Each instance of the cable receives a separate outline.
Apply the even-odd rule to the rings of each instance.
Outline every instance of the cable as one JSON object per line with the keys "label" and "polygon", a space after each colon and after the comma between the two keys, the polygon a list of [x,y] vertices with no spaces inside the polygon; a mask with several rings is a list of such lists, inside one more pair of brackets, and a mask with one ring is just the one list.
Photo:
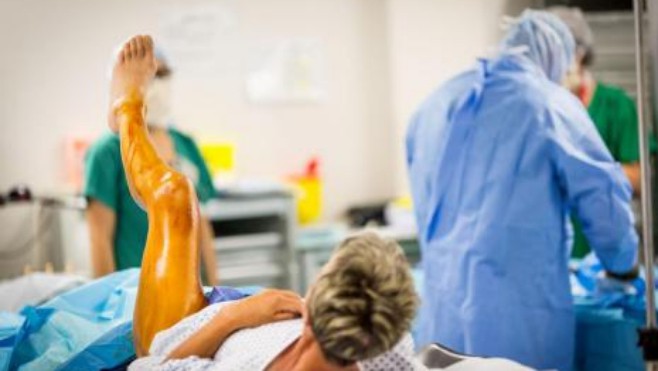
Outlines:
{"label": "cable", "polygon": [[[37,241],[43,237],[52,225],[55,219],[55,213],[53,212],[49,213],[44,213],[45,207],[42,203],[38,207],[36,219],[37,219],[37,232],[30,236],[26,241],[15,248],[10,247],[16,244],[10,243],[1,248],[0,249],[0,260],[14,260],[23,257],[34,250]],[[25,224],[30,223],[27,220]]]}

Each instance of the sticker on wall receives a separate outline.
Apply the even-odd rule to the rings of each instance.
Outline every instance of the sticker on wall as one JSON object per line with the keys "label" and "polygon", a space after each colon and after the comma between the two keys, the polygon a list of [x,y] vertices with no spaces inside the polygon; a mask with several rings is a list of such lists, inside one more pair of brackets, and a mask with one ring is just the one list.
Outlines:
{"label": "sticker on wall", "polygon": [[307,102],[320,102],[326,97],[325,76],[325,63],[322,45],[318,40],[301,39],[303,40],[287,40],[270,43],[257,48],[251,53],[249,68],[246,78],[246,90],[249,100],[254,103],[284,103]]}

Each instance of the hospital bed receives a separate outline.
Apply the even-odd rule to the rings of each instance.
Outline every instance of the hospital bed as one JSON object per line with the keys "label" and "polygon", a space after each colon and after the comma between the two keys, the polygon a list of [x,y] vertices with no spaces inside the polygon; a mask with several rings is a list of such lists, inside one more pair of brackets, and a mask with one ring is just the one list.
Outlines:
{"label": "hospital bed", "polygon": [[446,368],[473,357],[471,357],[461,354],[439,344],[431,344],[420,351],[417,356],[420,362],[429,368],[437,368],[441,369]]}
{"label": "hospital bed", "polygon": [[531,369],[509,360],[497,358],[484,358],[464,355],[439,344],[431,344],[421,350],[417,355],[418,361],[430,370],[459,371],[529,371]]}
{"label": "hospital bed", "polygon": [[[0,371],[15,369],[19,364],[24,371],[34,370],[97,369],[121,369],[135,358],[135,354],[132,342],[132,318],[139,275],[139,269],[131,269],[112,274],[60,294],[42,305],[25,307],[20,313],[0,312]],[[465,371],[469,370],[514,371],[525,371],[529,369],[509,361],[468,357],[436,344],[427,347],[417,354],[417,359],[430,370]],[[223,293],[238,291],[248,295],[254,292],[254,286],[235,289],[229,289]],[[207,297],[213,298],[217,290],[207,290]],[[225,295],[218,300],[233,300],[235,296]]]}

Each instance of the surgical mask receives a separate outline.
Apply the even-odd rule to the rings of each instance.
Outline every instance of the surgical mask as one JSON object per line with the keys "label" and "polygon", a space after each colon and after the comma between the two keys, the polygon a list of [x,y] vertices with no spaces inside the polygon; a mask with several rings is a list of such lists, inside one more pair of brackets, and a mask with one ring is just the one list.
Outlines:
{"label": "surgical mask", "polygon": [[583,83],[583,76],[580,68],[577,62],[574,61],[570,66],[562,81],[562,86],[577,94]]}
{"label": "surgical mask", "polygon": [[156,78],[151,83],[147,91],[146,98],[146,122],[148,125],[159,126],[165,126],[169,124],[171,120],[171,83],[169,78]]}

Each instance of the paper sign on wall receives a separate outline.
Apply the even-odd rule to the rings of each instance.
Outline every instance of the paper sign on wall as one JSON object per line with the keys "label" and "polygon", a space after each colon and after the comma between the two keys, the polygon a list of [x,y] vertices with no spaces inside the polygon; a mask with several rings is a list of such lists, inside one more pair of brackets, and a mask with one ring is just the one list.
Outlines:
{"label": "paper sign on wall", "polygon": [[326,95],[325,83],[324,62],[321,43],[316,40],[285,40],[256,48],[251,55],[249,69],[246,78],[246,90],[250,101],[257,103],[294,102],[318,102],[324,99]]}
{"label": "paper sign on wall", "polygon": [[224,65],[231,57],[235,59],[234,45],[236,44],[238,19],[230,1],[217,2],[199,1],[171,1],[163,9],[160,16],[160,29],[157,41],[163,44],[167,53],[171,55],[175,69],[202,75],[209,73],[216,73],[230,69]]}

